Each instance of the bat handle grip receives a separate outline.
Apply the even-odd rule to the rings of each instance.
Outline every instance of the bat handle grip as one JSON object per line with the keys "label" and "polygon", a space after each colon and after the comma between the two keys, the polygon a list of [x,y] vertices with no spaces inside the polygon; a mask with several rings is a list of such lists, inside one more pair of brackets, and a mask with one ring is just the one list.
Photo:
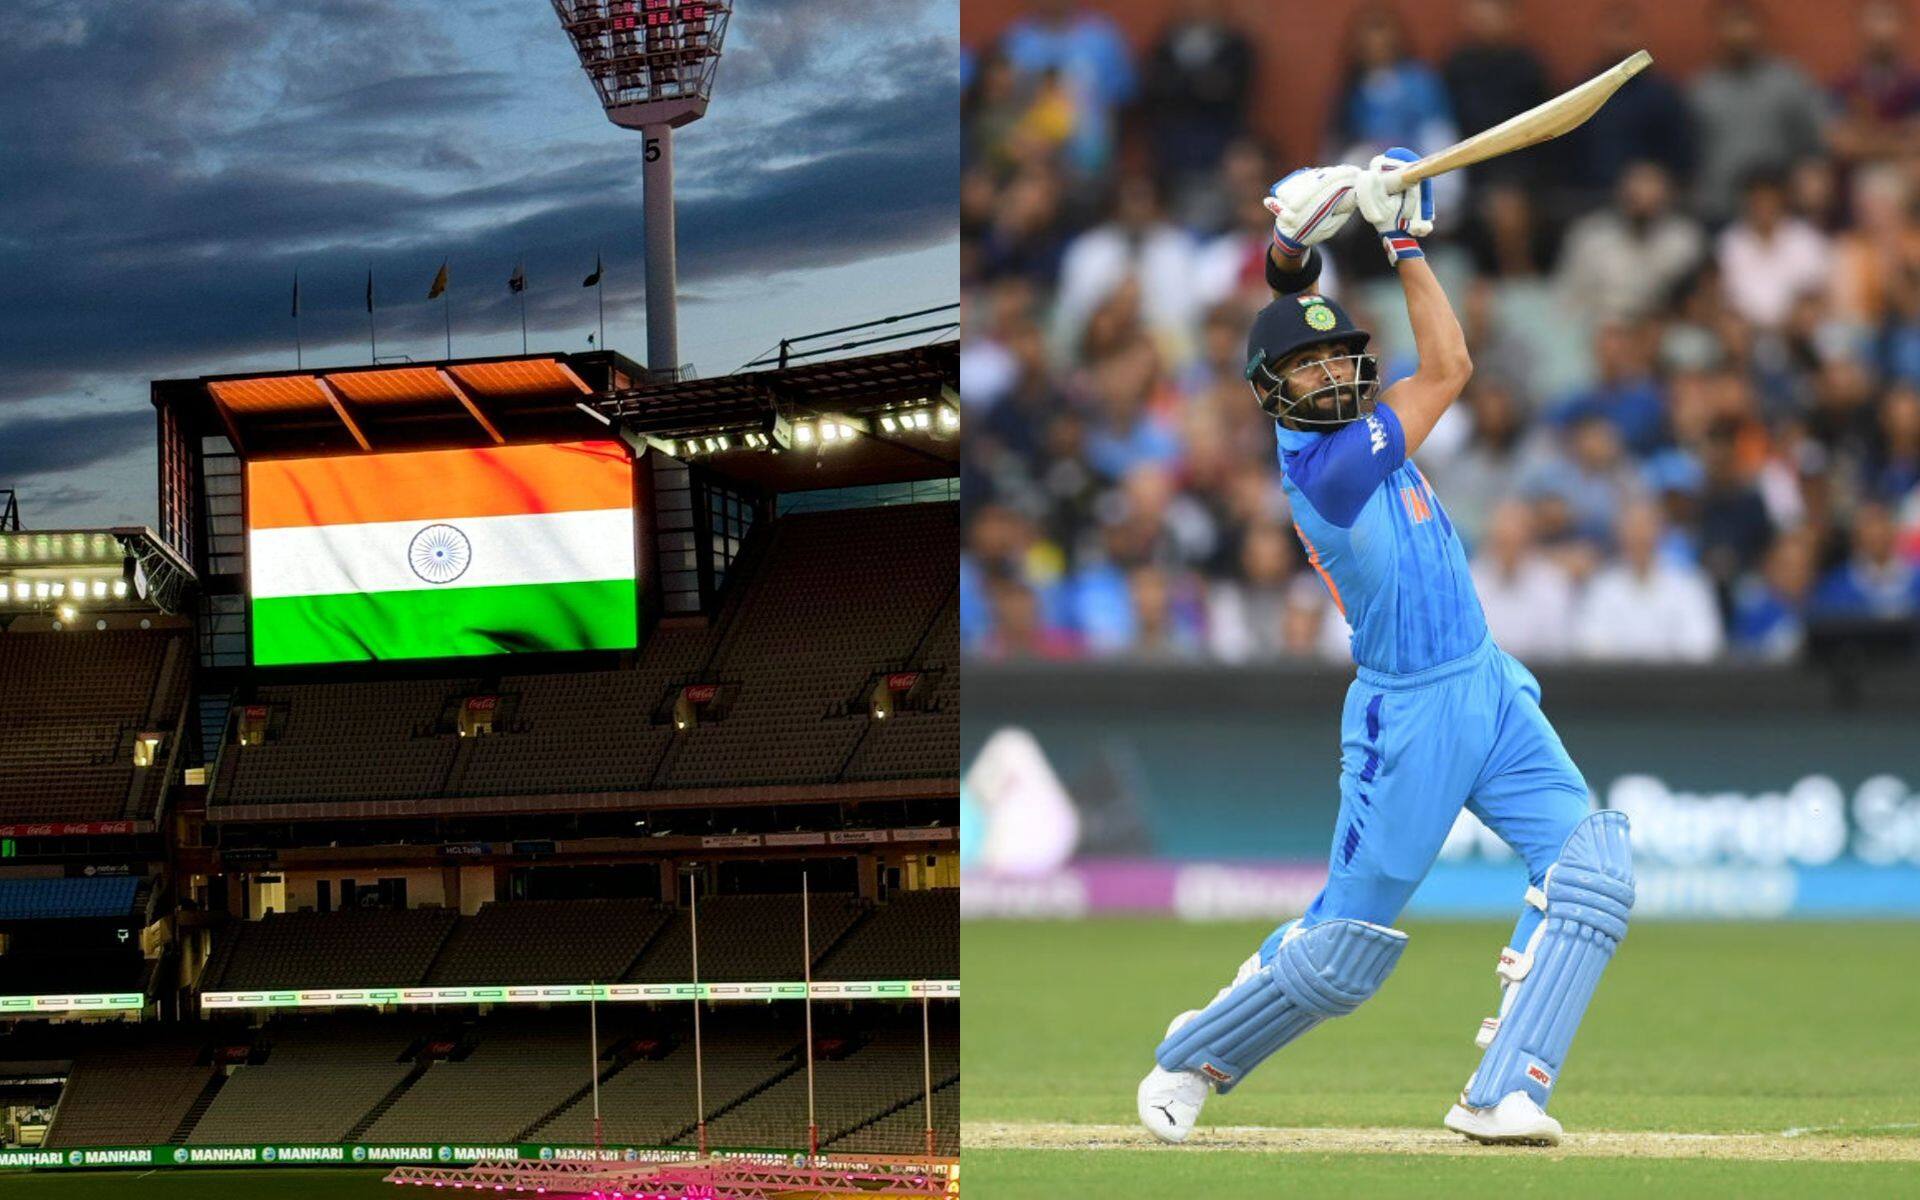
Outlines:
{"label": "bat handle grip", "polygon": [[1398,171],[1387,174],[1384,183],[1384,190],[1391,195],[1401,194],[1429,176],[1432,172],[1423,169],[1427,164],[1427,160],[1423,158]]}

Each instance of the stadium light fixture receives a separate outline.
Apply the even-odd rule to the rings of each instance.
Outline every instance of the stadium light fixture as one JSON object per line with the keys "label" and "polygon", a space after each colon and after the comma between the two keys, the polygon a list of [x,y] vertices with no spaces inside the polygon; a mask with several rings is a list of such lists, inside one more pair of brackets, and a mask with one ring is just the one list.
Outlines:
{"label": "stadium light fixture", "polygon": [[71,604],[63,604],[58,607],[57,611],[60,618],[64,621],[71,622],[77,615],[77,611]]}
{"label": "stadium light fixture", "polygon": [[732,0],[551,0],[584,70],[593,84],[609,120],[618,126],[642,131],[648,345],[647,366],[654,372],[677,372],[676,258],[673,192],[673,130],[700,118],[707,111],[732,7]]}

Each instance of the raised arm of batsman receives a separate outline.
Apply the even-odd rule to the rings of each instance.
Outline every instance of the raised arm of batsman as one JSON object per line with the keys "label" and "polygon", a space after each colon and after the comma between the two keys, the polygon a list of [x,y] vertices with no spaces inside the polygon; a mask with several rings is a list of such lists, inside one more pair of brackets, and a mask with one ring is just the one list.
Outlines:
{"label": "raised arm of batsman", "polygon": [[1463,331],[1439,283],[1427,263],[1419,241],[1433,230],[1433,209],[1430,180],[1396,194],[1385,187],[1391,174],[1419,157],[1410,150],[1397,147],[1375,157],[1354,183],[1355,204],[1362,217],[1375,227],[1402,283],[1418,358],[1416,373],[1394,385],[1382,398],[1398,418],[1404,431],[1406,454],[1413,454],[1471,377],[1472,366]]}

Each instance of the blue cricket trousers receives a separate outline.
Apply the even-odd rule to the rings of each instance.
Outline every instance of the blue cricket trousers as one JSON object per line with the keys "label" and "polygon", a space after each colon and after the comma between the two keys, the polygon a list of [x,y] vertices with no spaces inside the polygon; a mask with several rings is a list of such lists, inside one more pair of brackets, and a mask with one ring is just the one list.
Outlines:
{"label": "blue cricket trousers", "polygon": [[[1348,692],[1342,718],[1341,801],[1326,884],[1301,921],[1308,926],[1333,918],[1350,918],[1391,926],[1431,867],[1463,805],[1515,850],[1526,864],[1530,882],[1538,887],[1577,823],[1590,812],[1588,786],[1540,708],[1540,687],[1533,674],[1488,639],[1466,656],[1411,675],[1390,675],[1361,668]],[[1539,913],[1525,909],[1513,945],[1522,946]]]}

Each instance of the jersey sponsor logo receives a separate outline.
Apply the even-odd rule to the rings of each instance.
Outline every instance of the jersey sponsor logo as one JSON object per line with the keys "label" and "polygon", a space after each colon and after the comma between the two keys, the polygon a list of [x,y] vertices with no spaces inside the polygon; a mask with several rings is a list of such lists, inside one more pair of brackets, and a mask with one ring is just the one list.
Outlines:
{"label": "jersey sponsor logo", "polygon": [[1371,453],[1377,455],[1386,449],[1388,444],[1388,435],[1384,425],[1376,415],[1370,415],[1365,419],[1369,430]]}
{"label": "jersey sponsor logo", "polygon": [[1529,1062],[1526,1073],[1530,1078],[1544,1087],[1552,1087],[1552,1075],[1536,1063]]}
{"label": "jersey sponsor logo", "polygon": [[1229,1073],[1222,1071],[1209,1063],[1202,1063],[1200,1068],[1203,1073],[1220,1085],[1232,1082],[1232,1077]]}

